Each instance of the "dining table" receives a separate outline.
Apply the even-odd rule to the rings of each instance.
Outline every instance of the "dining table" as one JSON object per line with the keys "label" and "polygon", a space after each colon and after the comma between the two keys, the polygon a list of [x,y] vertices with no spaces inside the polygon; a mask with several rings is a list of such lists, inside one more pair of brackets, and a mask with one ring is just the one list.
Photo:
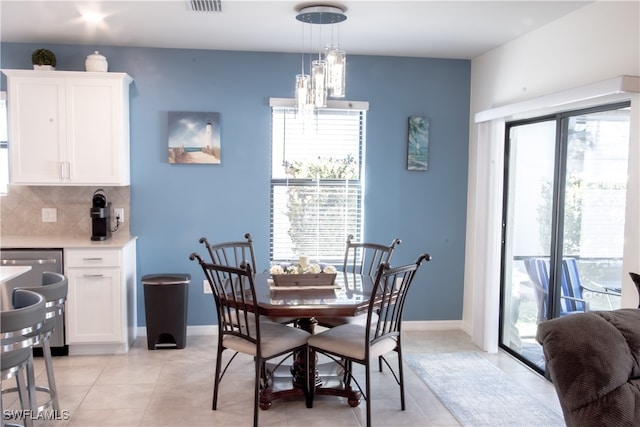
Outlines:
{"label": "dining table", "polygon": [[[252,309],[275,321],[294,319],[294,325],[312,334],[314,333],[318,317],[346,317],[366,314],[373,286],[373,279],[367,275],[338,272],[333,285],[321,289],[311,286],[287,287],[279,287],[275,285],[269,273],[259,273],[254,275],[254,284],[256,291],[257,306]],[[260,402],[261,409],[269,409],[273,400],[299,396],[304,398],[304,373],[306,368],[313,374],[311,386],[315,386],[315,395],[329,395],[346,397],[350,406],[354,407],[360,404],[361,393],[344,383],[342,374],[335,363],[317,365],[315,354],[310,355],[309,366],[305,366],[305,357],[301,354],[294,356],[294,362],[290,369],[281,369],[273,374],[270,383],[261,393]],[[313,402],[306,402],[309,407]]]}

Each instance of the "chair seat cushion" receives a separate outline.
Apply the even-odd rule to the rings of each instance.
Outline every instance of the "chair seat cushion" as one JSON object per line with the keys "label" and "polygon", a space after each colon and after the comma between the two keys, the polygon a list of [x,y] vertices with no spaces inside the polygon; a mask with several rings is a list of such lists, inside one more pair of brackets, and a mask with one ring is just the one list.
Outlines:
{"label": "chair seat cushion", "polygon": [[[262,358],[268,358],[282,354],[292,349],[305,345],[310,334],[300,329],[269,321],[263,322],[261,321],[260,325]],[[240,337],[232,335],[225,335],[223,338],[223,345],[227,348],[243,353],[256,356],[256,345],[249,341]]]}
{"label": "chair seat cushion", "polygon": [[[366,325],[356,323],[338,326],[317,334],[310,336],[307,342],[309,346],[332,353],[338,354],[356,360],[364,360],[366,347]],[[370,349],[370,357],[376,357],[387,353],[394,350],[397,345],[397,341],[392,337],[386,337],[372,345]]]}

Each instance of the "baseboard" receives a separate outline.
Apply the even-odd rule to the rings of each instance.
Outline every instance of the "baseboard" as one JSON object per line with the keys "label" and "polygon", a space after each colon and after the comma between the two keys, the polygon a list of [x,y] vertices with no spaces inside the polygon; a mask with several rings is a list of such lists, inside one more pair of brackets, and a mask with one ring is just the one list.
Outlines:
{"label": "baseboard", "polygon": [[[425,331],[448,330],[464,330],[462,320],[450,320],[446,321],[403,321],[402,327],[404,331]],[[187,336],[217,335],[217,325],[187,325]],[[138,337],[147,337],[147,332],[146,327],[137,327],[137,333]]]}
{"label": "baseboard", "polygon": [[402,331],[426,331],[449,330],[462,330],[462,320],[448,320],[446,321],[402,321]]}

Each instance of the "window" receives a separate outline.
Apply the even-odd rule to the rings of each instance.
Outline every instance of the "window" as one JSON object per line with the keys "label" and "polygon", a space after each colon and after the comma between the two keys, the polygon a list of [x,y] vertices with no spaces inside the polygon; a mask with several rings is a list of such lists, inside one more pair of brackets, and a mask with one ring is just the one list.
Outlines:
{"label": "window", "polygon": [[363,154],[365,135],[365,109],[343,108],[330,108],[318,110],[311,116],[298,115],[293,107],[272,106],[272,161],[271,184],[271,235],[270,256],[273,261],[291,261],[302,255],[308,256],[311,260],[333,263],[342,262],[346,238],[351,233],[357,241],[362,237],[363,213],[364,175]]}

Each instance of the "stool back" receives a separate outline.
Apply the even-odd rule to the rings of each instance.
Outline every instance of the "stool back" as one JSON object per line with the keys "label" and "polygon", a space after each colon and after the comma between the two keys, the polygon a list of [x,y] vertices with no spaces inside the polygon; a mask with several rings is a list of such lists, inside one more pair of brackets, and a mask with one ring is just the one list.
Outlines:
{"label": "stool back", "polygon": [[[0,312],[0,357],[4,363],[10,359],[9,355],[13,352],[28,348],[38,343],[41,330],[43,328],[45,317],[45,301],[44,297],[34,292],[26,290],[15,290],[13,294],[13,309]],[[2,372],[11,367],[2,362]]]}
{"label": "stool back", "polygon": [[[42,333],[51,333],[55,325],[55,319],[63,314],[64,308],[64,304],[66,300],[68,292],[68,279],[62,274],[51,272],[42,272],[42,286],[26,287],[15,288],[17,289],[26,290],[37,293],[44,297],[46,310],[46,321]],[[15,290],[14,292],[14,302],[15,300]]]}

